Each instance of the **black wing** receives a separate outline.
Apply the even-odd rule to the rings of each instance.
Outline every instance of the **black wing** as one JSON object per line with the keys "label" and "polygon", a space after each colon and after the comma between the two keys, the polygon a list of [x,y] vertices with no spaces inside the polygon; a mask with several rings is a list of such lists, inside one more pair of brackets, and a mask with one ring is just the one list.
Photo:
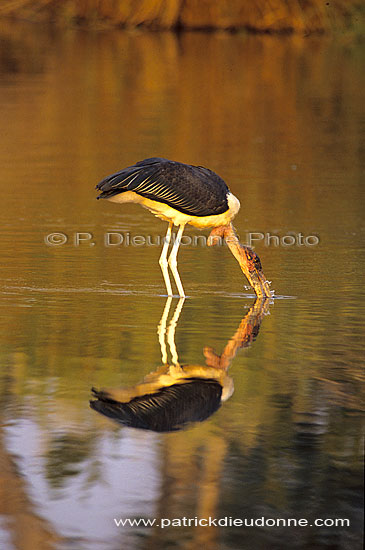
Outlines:
{"label": "black wing", "polygon": [[176,384],[160,388],[154,393],[134,397],[128,402],[119,402],[109,398],[107,393],[92,388],[95,399],[90,401],[91,408],[104,415],[126,426],[162,432],[179,430],[189,422],[201,422],[213,414],[221,405],[222,387],[215,379],[186,378],[184,383]]}
{"label": "black wing", "polygon": [[223,180],[216,174],[210,170],[199,166],[193,166],[160,158],[146,159],[107,177],[95,187],[102,192],[97,198],[108,198],[127,191],[132,191],[144,197],[166,204],[183,213],[199,217],[220,214],[228,210],[227,195],[229,189]]}

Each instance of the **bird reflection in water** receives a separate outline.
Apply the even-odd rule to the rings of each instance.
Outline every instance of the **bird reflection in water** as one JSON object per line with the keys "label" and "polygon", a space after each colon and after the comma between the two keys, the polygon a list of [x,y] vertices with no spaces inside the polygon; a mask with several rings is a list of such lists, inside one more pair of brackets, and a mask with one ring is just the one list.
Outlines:
{"label": "bird reflection in water", "polygon": [[[92,388],[94,399],[89,402],[92,409],[126,426],[159,432],[168,432],[180,430],[189,423],[202,422],[216,412],[223,402],[230,398],[234,390],[233,380],[228,374],[228,370],[239,349],[248,347],[257,337],[262,320],[269,308],[269,299],[265,298],[256,299],[253,305],[242,320],[236,332],[227,343],[220,356],[210,347],[204,347],[205,365],[184,365],[179,362],[175,341],[176,326],[184,303],[184,297],[179,300],[169,323],[167,324],[173,298],[168,297],[158,328],[158,333],[162,357],[162,365],[153,372],[144,377],[143,381],[132,387],[116,389],[110,388],[98,390]],[[171,361],[168,361],[168,347],[170,351]]]}

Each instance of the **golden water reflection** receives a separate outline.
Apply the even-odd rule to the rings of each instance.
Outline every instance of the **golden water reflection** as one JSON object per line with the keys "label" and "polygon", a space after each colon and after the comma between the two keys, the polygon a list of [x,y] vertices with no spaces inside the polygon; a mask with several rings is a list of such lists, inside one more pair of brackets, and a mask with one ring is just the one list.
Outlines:
{"label": "golden water reflection", "polygon": [[[125,388],[104,388],[100,390],[93,389],[95,399],[90,402],[91,407],[102,414],[119,422],[123,425],[143,429],[148,429],[159,432],[168,432],[182,429],[186,424],[207,419],[219,408],[221,403],[230,398],[234,390],[233,379],[226,373],[239,348],[248,347],[257,336],[263,316],[268,313],[269,299],[257,299],[241,322],[236,332],[226,345],[221,355],[216,354],[212,348],[204,347],[205,366],[180,364],[175,343],[176,326],[184,303],[183,297],[179,300],[167,328],[166,327],[172,301],[172,297],[168,297],[166,303],[158,329],[162,360],[162,366],[145,376],[142,382],[133,387]],[[170,350],[172,360],[168,361],[166,339]]]}
{"label": "golden water reflection", "polygon": [[[365,268],[362,175],[363,46],[319,37],[306,38],[194,33],[85,32],[0,23],[0,74],[1,252],[0,313],[1,459],[3,480],[0,507],[5,518],[0,535],[16,548],[55,547],[91,550],[147,547],[214,548],[361,548],[363,326],[365,313],[362,277]],[[158,264],[159,247],[104,247],[103,236],[107,230],[163,237],[166,225],[132,204],[125,209],[95,201],[94,185],[105,175],[146,157],[155,155],[210,167],[224,178],[243,204],[235,225],[243,238],[248,231],[313,234],[320,236],[319,246],[269,247],[258,241],[256,249],[277,294],[293,298],[274,301],[254,345],[236,356],[230,372],[236,390],[214,415],[185,429],[166,434],[120,427],[88,408],[90,387],[136,387],[153,365],[161,365],[161,352],[155,330],[165,302],[163,282]],[[174,339],[181,364],[201,365],[203,345],[230,353],[226,346],[252,304],[238,267],[225,248],[181,247],[178,266],[190,295],[183,307]],[[111,522],[113,517],[192,517],[205,513],[236,517],[349,517],[351,529],[309,530],[204,528],[158,529],[117,529]],[[58,230],[71,237],[63,247],[46,247],[43,236]],[[95,245],[72,245],[75,231],[90,231]],[[219,361],[210,351],[208,361]]]}

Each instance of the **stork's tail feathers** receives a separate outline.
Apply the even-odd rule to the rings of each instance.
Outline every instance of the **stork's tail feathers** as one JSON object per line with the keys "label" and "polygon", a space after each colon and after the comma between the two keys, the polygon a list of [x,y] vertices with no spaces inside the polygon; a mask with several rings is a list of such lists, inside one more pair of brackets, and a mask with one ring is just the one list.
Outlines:
{"label": "stork's tail feathers", "polygon": [[109,198],[131,189],[136,186],[130,186],[134,182],[139,184],[142,176],[142,180],[147,179],[152,177],[156,171],[157,167],[155,166],[165,159],[154,158],[150,158],[139,162],[134,165],[108,176],[96,185],[96,189],[102,192],[96,199],[105,198]]}

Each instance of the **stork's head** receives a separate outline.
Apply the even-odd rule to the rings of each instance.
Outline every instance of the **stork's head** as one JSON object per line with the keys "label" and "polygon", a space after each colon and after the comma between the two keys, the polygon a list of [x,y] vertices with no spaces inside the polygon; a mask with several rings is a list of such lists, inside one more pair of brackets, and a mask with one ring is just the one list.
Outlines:
{"label": "stork's head", "polygon": [[245,276],[258,297],[271,297],[271,293],[268,281],[267,281],[263,272],[260,259],[253,249],[247,246],[240,245],[239,251],[239,258],[236,257]]}
{"label": "stork's head", "polygon": [[223,237],[231,251],[237,260],[246,278],[258,297],[271,297],[272,295],[269,284],[264,275],[260,259],[253,249],[240,243],[232,225],[231,224],[227,226],[221,226],[213,229],[208,240],[208,245],[211,246],[217,243],[216,238],[219,237]]}

